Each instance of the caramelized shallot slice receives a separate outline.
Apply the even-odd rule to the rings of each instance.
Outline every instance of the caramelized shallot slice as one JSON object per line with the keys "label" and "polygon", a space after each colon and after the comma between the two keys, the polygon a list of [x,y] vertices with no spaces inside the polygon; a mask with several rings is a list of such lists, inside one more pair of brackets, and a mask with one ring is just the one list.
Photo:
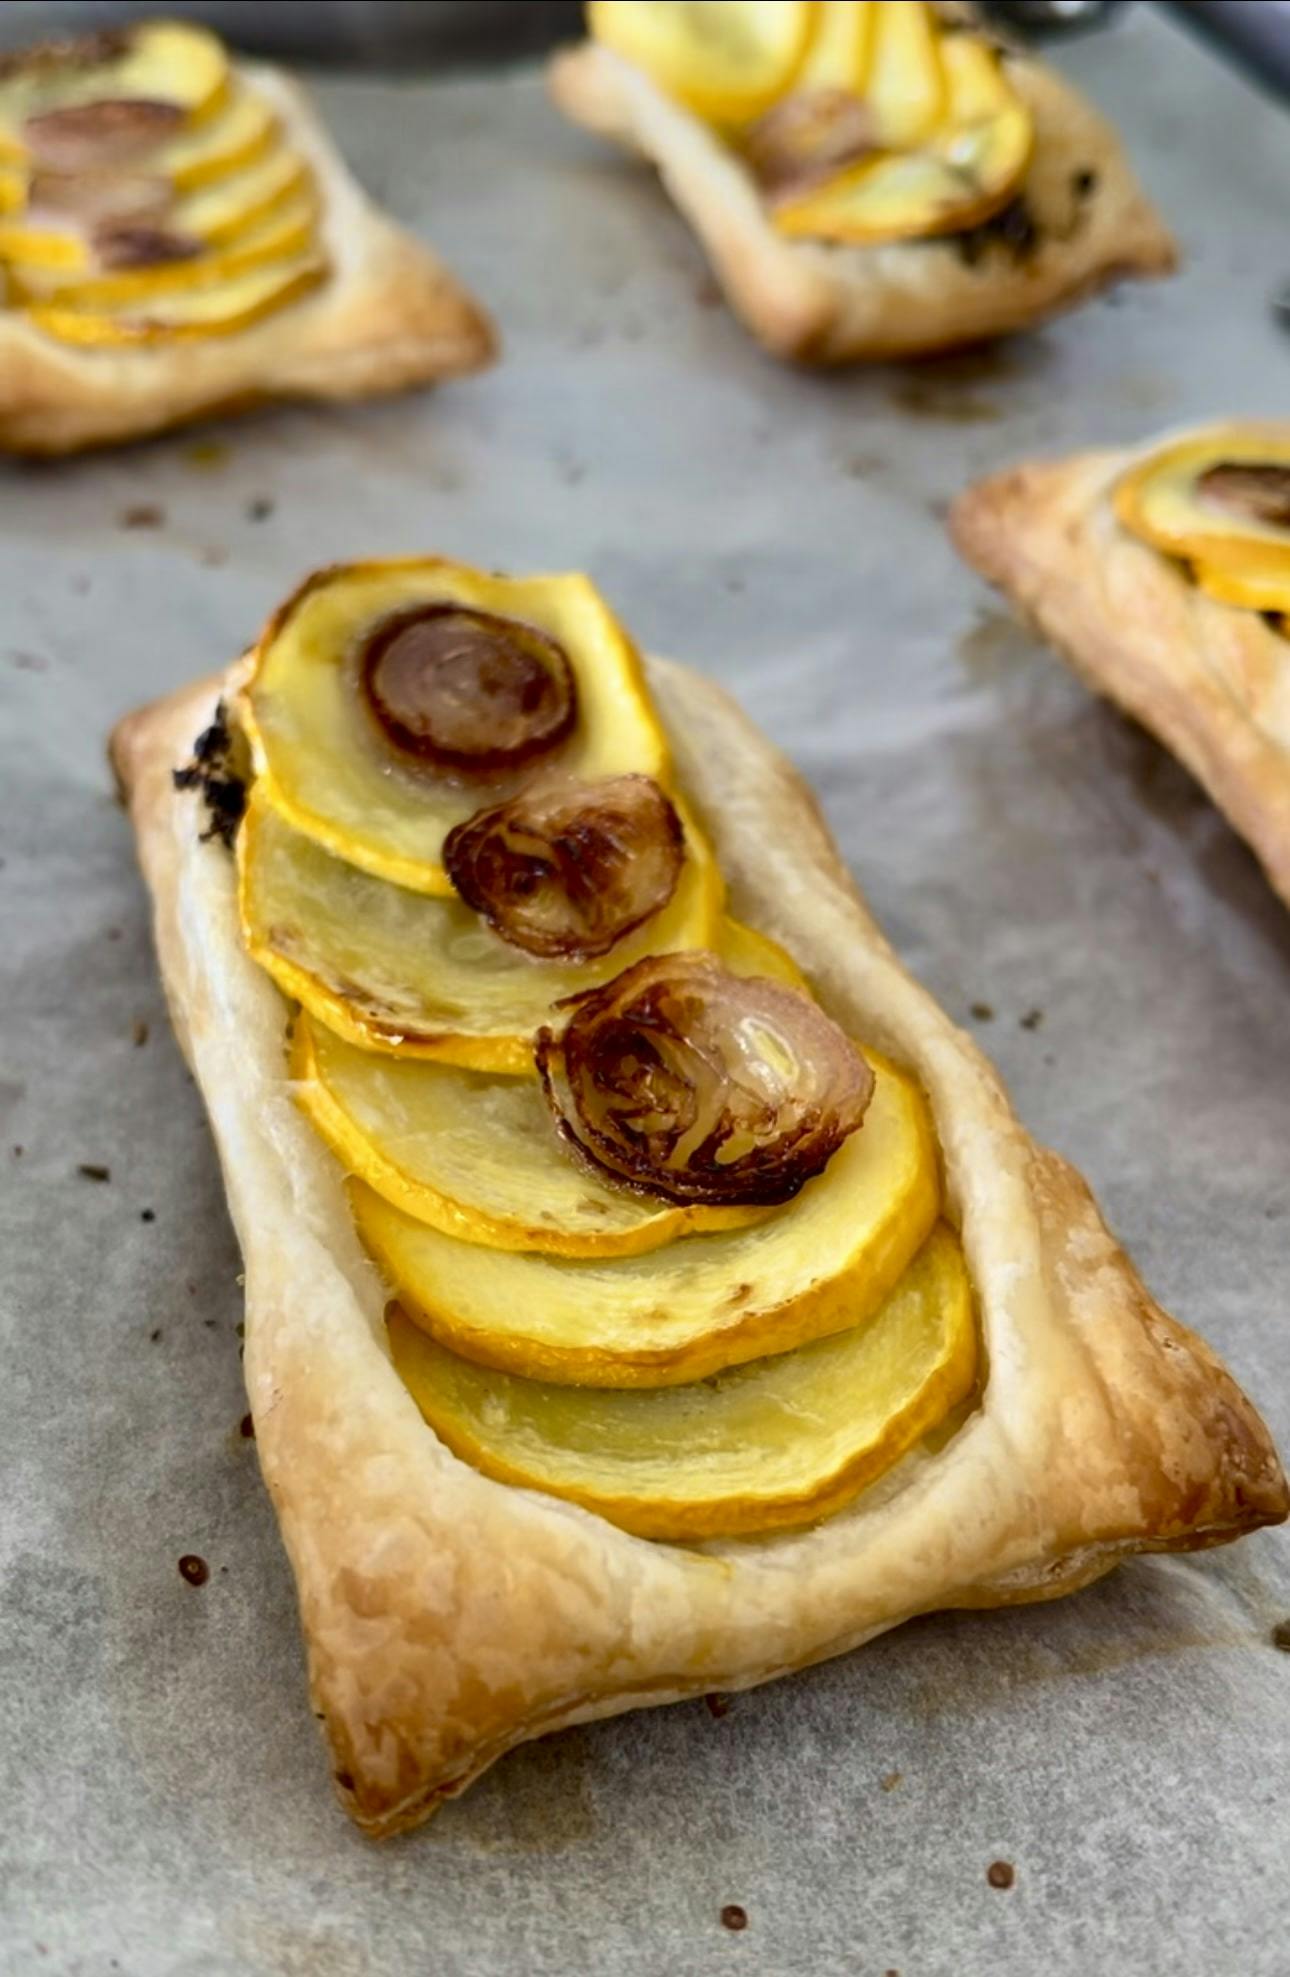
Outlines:
{"label": "caramelized shallot slice", "polygon": [[626,774],[595,779],[564,779],[534,784],[508,801],[480,811],[450,832],[444,846],[444,864],[459,894],[507,942],[537,956],[587,959],[603,955],[620,939],[659,911],[674,894],[684,859],[684,833],[676,810],[656,781],[642,774]]}
{"label": "caramelized shallot slice", "polygon": [[1280,463],[1249,461],[1222,461],[1207,468],[1196,481],[1197,491],[1203,500],[1244,520],[1280,529],[1290,529],[1290,467]]}
{"label": "caramelized shallot slice", "polygon": [[445,602],[400,613],[382,623],[368,639],[360,664],[366,697],[387,739],[402,751],[456,772],[494,773],[512,769],[557,746],[572,730],[576,714],[576,687],[565,651],[550,637],[529,624]]}
{"label": "caramelized shallot slice", "polygon": [[567,1000],[573,1014],[560,1038],[544,1028],[537,1038],[537,1066],[560,1132],[584,1156],[628,1186],[681,1203],[772,1205],[790,1200],[861,1124],[874,1087],[873,1072],[856,1047],[806,993],[761,977],[733,975],[708,951],[646,957],[604,986]]}
{"label": "caramelized shallot slice", "polygon": [[88,230],[108,225],[155,225],[161,221],[174,203],[173,189],[165,178],[120,171],[98,170],[75,174],[41,170],[32,175],[28,197],[27,221],[38,226],[49,221],[60,227],[71,223]]}
{"label": "caramelized shallot slice", "polygon": [[131,163],[176,134],[185,122],[185,112],[179,104],[147,99],[111,98],[61,106],[28,116],[22,128],[23,141],[38,166],[67,174]]}
{"label": "caramelized shallot slice", "polygon": [[878,149],[872,112],[854,92],[830,86],[818,86],[793,92],[772,107],[748,132],[745,142],[748,161],[763,190],[772,199],[796,195],[832,177]]}

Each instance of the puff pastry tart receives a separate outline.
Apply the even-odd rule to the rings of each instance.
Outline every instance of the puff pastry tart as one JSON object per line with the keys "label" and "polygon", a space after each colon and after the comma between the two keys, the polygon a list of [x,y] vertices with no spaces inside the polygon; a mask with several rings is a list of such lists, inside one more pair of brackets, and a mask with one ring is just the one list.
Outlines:
{"label": "puff pastry tart", "polygon": [[0,449],[52,454],[147,434],[213,410],[273,397],[351,398],[389,392],[479,367],[492,355],[492,328],[476,304],[425,246],[394,226],[361,194],[297,86],[275,70],[236,67],[216,37],[194,24],[150,21],[32,49],[0,59]]}
{"label": "puff pastry tart", "polygon": [[1120,277],[1168,274],[1176,262],[1173,242],[1136,182],[1115,134],[1079,94],[1044,65],[984,34],[968,9],[903,0],[716,0],[685,6],[670,0],[594,0],[587,7],[588,42],[557,57],[549,73],[553,98],[572,119],[637,151],[655,165],[670,195],[696,231],[732,307],[765,346],[779,356],[815,362],[910,357],[968,344],[1031,325]]}
{"label": "puff pastry tart", "polygon": [[1133,451],[1105,451],[1054,462],[1025,464],[968,488],[953,508],[950,528],[964,556],[1024,612],[1094,688],[1115,700],[1178,756],[1255,851],[1283,900],[1290,899],[1290,423],[1235,423],[1172,436]]}
{"label": "puff pastry tart", "polygon": [[862,905],[803,786],[717,689],[676,665],[643,662],[586,578],[506,578],[431,559],[330,569],[303,586],[230,670],[125,719],[111,741],[155,905],[157,946],[177,1031],[208,1103],[246,1266],[246,1368],[260,1456],[298,1581],[313,1691],[345,1808],[376,1836],[414,1825],[518,1741],[639,1705],[750,1685],[847,1649],[927,1609],[1040,1600],[1082,1586],[1134,1551],[1216,1545],[1287,1514],[1286,1483],[1261,1420],[1209,1349],[1152,1303],[1073,1170],[1029,1141],[983,1057],[904,971]]}

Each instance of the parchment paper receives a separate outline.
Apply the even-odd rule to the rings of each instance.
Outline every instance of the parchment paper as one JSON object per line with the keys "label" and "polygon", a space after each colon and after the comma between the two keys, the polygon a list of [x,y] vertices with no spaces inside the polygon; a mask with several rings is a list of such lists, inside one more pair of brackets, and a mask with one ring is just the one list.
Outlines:
{"label": "parchment paper", "polygon": [[[1087,693],[958,566],[940,528],[946,501],[967,478],[1026,453],[1130,438],[1209,413],[1286,413],[1289,352],[1265,306],[1289,266],[1286,121],[1160,19],[1144,10],[1059,57],[1120,121],[1186,246],[1188,271],[971,363],[820,379],[773,366],[717,304],[694,245],[647,175],[560,124],[534,77],[445,84],[326,83],[322,104],[364,180],[437,243],[498,313],[507,351],[494,374],[380,408],[284,412],[57,468],[0,468],[0,705],[3,709],[3,1251],[0,1968],[99,1977],[369,1977],[369,1973],[845,1973],[1226,1972],[1281,1977],[1290,1969],[1290,1659],[1270,1638],[1290,1612],[1290,1550],[1284,1530],[1202,1559],[1137,1563],[1068,1603],[919,1622],[848,1659],[734,1700],[724,1716],[695,1703],[572,1732],[514,1755],[417,1838],[375,1850],[337,1812],[305,1694],[291,1585],[250,1442],[241,1435],[238,1263],[200,1105],[169,1037],[131,845],[102,761],[105,729],[126,708],[232,656],[303,570],[330,558],[436,549],[505,568],[588,567],[644,643],[711,668],[807,771],[887,930],[952,1013],[977,1027],[1033,1129],[1081,1165],[1160,1298],[1216,1342],[1290,1448],[1290,924],[1246,852],[1175,764]],[[187,1553],[210,1565],[200,1588],[176,1569]],[[995,1859],[1016,1867],[1011,1889],[987,1883]]]}

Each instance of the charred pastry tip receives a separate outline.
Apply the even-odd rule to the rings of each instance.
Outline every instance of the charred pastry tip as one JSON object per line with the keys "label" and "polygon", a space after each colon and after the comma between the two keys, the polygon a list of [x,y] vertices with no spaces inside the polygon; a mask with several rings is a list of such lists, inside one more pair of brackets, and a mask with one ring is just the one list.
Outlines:
{"label": "charred pastry tip", "polygon": [[225,704],[222,699],[217,705],[212,723],[195,739],[191,762],[172,771],[172,783],[177,790],[199,792],[207,812],[207,826],[200,834],[202,842],[217,839],[231,849],[246,806],[246,779],[235,764],[238,737],[230,725]]}

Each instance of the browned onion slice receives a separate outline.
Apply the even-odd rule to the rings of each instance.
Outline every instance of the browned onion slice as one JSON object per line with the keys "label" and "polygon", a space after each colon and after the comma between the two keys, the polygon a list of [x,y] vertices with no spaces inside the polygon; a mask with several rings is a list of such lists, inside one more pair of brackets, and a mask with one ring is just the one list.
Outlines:
{"label": "browned onion slice", "polygon": [[36,225],[51,221],[58,225],[74,222],[84,228],[158,225],[173,204],[173,190],[165,178],[121,171],[90,171],[74,174],[42,170],[32,175],[28,198],[28,219]]}
{"label": "browned onion slice", "polygon": [[761,186],[773,200],[800,194],[877,149],[872,117],[864,102],[845,89],[820,86],[791,93],[765,113],[750,130],[745,141],[747,158]]}
{"label": "browned onion slice", "polygon": [[1290,468],[1282,464],[1251,462],[1219,462],[1198,476],[1197,489],[1203,499],[1244,519],[1282,529],[1290,529]]}
{"label": "browned onion slice", "polygon": [[112,223],[95,229],[94,243],[99,263],[103,268],[113,271],[148,268],[195,258],[204,251],[200,240],[161,227],[137,224]]}
{"label": "browned onion slice", "polygon": [[129,163],[172,136],[185,122],[185,112],[179,105],[152,99],[111,98],[49,109],[29,116],[23,124],[22,137],[36,164],[55,171],[72,173]]}
{"label": "browned onion slice", "polygon": [[654,779],[637,773],[596,779],[563,779],[535,784],[508,801],[480,811],[451,831],[444,845],[444,863],[457,892],[508,942],[536,956],[584,959],[604,955],[620,939],[660,910],[674,893],[684,861],[684,831],[674,806]]}
{"label": "browned onion slice", "polygon": [[541,1030],[535,1055],[544,1090],[562,1135],[598,1167],[630,1187],[680,1203],[773,1205],[790,1200],[861,1124],[874,1087],[873,1072],[855,1046],[806,994],[775,981],[733,975],[709,952],[646,957],[603,986],[568,1000],[573,1013],[561,1037]]}
{"label": "browned onion slice", "polygon": [[367,699],[387,738],[400,750],[459,772],[492,773],[514,768],[555,747],[573,728],[577,706],[576,685],[563,648],[535,626],[447,602],[418,608],[388,618],[368,639],[362,658],[362,677]]}

